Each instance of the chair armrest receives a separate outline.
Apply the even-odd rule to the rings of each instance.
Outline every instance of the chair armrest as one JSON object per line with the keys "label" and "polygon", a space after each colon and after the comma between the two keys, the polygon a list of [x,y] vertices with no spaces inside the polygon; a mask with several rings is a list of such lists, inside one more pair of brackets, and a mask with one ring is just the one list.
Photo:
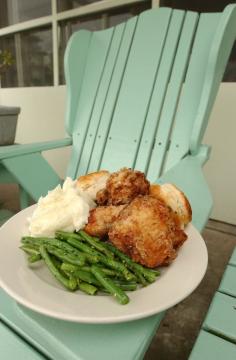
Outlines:
{"label": "chair armrest", "polygon": [[23,144],[18,144],[14,145],[2,146],[0,148],[0,160],[1,160],[12,157],[28,154],[33,153],[40,152],[52,149],[68,146],[72,144],[72,138],[66,138],[62,139],[37,143]]}
{"label": "chair armrest", "polygon": [[157,178],[157,183],[163,183],[170,182],[174,184],[182,190],[186,195],[191,205],[193,214],[192,221],[193,225],[201,232],[204,228],[210,215],[212,208],[213,200],[210,192],[202,170],[202,164],[204,163],[204,159],[202,157],[202,152],[198,155],[189,155],[182,159],[177,165],[173,167],[164,174],[158,179]]}

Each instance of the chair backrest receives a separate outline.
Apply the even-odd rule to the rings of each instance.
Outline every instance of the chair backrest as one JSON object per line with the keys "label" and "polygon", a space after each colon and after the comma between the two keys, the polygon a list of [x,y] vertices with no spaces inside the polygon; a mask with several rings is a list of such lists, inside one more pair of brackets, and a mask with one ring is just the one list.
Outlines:
{"label": "chair backrest", "polygon": [[68,98],[66,122],[66,130],[73,138],[73,146],[68,175],[73,177],[102,168],[113,171],[125,166],[139,169],[146,173],[150,181],[154,181],[165,171],[174,165],[190,151],[197,153],[209,116],[235,37],[236,10],[234,5],[229,5],[223,13],[199,14],[189,11],[173,10],[169,8],[158,8],[146,11],[122,24],[106,30],[97,32],[79,31],[72,36],[68,44],[65,57],[65,72],[68,89]]}

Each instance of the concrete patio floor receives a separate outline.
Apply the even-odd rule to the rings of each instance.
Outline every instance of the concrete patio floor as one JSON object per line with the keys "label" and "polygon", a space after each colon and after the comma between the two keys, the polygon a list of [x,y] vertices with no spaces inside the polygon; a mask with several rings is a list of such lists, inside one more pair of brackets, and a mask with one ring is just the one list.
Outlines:
{"label": "concrete patio floor", "polygon": [[[210,220],[203,234],[208,249],[209,261],[207,272],[203,280],[197,289],[186,299],[168,311],[167,312],[145,356],[144,360],[187,360],[195,341],[202,323],[209,307],[212,298],[219,285],[223,272],[234,247],[236,246],[236,226]],[[17,186],[13,185],[0,185],[0,206],[15,212],[19,211],[18,190]]]}

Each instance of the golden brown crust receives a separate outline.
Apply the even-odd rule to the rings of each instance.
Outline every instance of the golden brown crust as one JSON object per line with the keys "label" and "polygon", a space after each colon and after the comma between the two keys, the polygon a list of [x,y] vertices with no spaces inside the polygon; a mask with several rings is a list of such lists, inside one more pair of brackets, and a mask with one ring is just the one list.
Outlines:
{"label": "golden brown crust", "polygon": [[100,180],[105,178],[107,180],[110,174],[109,172],[105,170],[100,170],[102,171],[95,172],[80,176],[77,180],[77,185],[81,186],[81,188],[86,189],[91,186],[98,182]]}
{"label": "golden brown crust", "polygon": [[77,187],[81,190],[85,192],[95,201],[96,197],[97,192],[105,188],[106,187],[106,183],[110,175],[110,173],[109,172],[105,170],[101,170],[101,171],[90,173],[86,175],[80,176],[77,181]]}
{"label": "golden brown crust", "polygon": [[186,240],[187,236],[176,221],[172,210],[162,201],[152,196],[147,195],[137,197],[120,212],[117,218],[111,226],[108,235],[110,240],[115,246],[128,255],[134,260],[148,267],[154,267],[167,264],[173,260],[176,256],[176,249]]}
{"label": "golden brown crust", "polygon": [[111,224],[115,221],[118,216],[120,212],[125,206],[126,205],[114,206],[110,205],[108,206],[100,206],[94,209],[90,210],[88,221],[88,222],[84,229],[86,232],[92,236],[95,236],[101,238],[108,234]]}
{"label": "golden brown crust", "polygon": [[107,189],[105,188],[106,189],[102,189],[97,192],[96,197],[96,201],[99,206],[103,206],[107,204],[108,202],[108,197],[109,195]]}
{"label": "golden brown crust", "polygon": [[123,168],[117,172],[112,173],[107,181],[106,188],[108,195],[108,204],[117,205],[123,204],[127,204],[138,195],[145,195],[149,193],[149,189],[150,185],[149,181],[146,179],[145,174],[139,171],[126,168]]}
{"label": "golden brown crust", "polygon": [[163,201],[176,213],[177,217],[179,220],[182,227],[186,226],[192,219],[192,211],[191,206],[187,198],[183,192],[174,185],[172,184],[165,184],[161,185],[155,184],[151,184],[149,194]]}

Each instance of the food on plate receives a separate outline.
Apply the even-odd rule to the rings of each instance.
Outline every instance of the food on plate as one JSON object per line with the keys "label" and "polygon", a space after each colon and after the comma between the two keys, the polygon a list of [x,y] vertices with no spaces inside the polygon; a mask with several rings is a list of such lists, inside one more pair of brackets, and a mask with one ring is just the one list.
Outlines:
{"label": "food on plate", "polygon": [[98,236],[96,237],[102,238],[107,235],[112,223],[115,221],[118,216],[120,212],[125,206],[126,205],[120,205],[116,206],[112,205],[107,205],[109,206],[99,206],[91,210],[89,214],[88,222],[85,226],[84,230],[89,234],[93,236]]}
{"label": "food on plate", "polygon": [[72,291],[79,289],[91,295],[101,291],[107,292],[114,296],[121,304],[129,303],[129,298],[125,291],[130,291],[155,281],[160,272],[155,269],[164,265],[168,265],[176,258],[178,250],[187,238],[185,227],[191,221],[192,215],[191,207],[188,200],[182,191],[172,184],[152,184],[146,179],[145,174],[140,171],[122,167],[119,171],[111,173],[105,170],[85,175],[74,181],[68,177],[62,186],[59,185],[46,196],[40,199],[30,221],[29,228],[29,236],[22,237],[22,248],[28,255],[29,263],[33,263],[42,259],[56,279],[65,287]]}
{"label": "food on plate", "polygon": [[135,197],[120,213],[118,217],[112,224],[108,233],[109,239],[115,246],[129,256],[135,261],[145,266],[152,268],[170,263],[176,256],[176,249],[186,240],[187,236],[181,228],[175,218],[173,211],[160,200],[149,195]]}
{"label": "food on plate", "polygon": [[106,184],[107,181],[110,175],[109,171],[104,170],[100,170],[102,171],[95,172],[85,175],[79,177],[77,181],[77,186],[81,191],[86,193],[92,200],[96,200],[96,194],[101,190],[105,188]]}
{"label": "food on plate", "polygon": [[85,193],[79,190],[76,184],[76,181],[72,181],[69,177],[64,182],[63,186],[59,185],[45,196],[40,198],[36,208],[29,222],[29,233],[33,236],[43,236],[54,237],[55,231],[59,229],[67,231],[72,231],[82,229],[87,222],[89,214],[89,210],[95,207],[94,201]]}
{"label": "food on plate", "polygon": [[192,212],[190,204],[187,198],[182,191],[175,186],[175,185],[167,183],[161,185],[155,184],[150,185],[150,190],[149,194],[162,200],[176,213],[177,217],[179,220],[182,228],[184,228],[192,219]]}
{"label": "food on plate", "polygon": [[155,281],[160,274],[159,270],[150,270],[134,262],[128,257],[110,244],[102,242],[98,239],[90,236],[83,231],[76,233],[57,231],[54,239],[45,237],[40,238],[36,237],[24,236],[21,240],[22,244],[21,249],[29,255],[28,259],[31,264],[42,259],[54,277],[67,289],[71,291],[80,290],[90,295],[94,295],[99,291],[105,292],[113,296],[122,305],[129,303],[129,297],[125,292],[136,290],[138,286],[145,286]]}
{"label": "food on plate", "polygon": [[[149,193],[149,189],[150,185],[149,181],[146,179],[145,174],[139,171],[126,168],[122,168],[122,169],[118,171],[111,174],[108,178],[106,183],[106,187],[99,192],[97,198],[97,203],[100,205],[116,205],[127,204],[138,195],[145,195]],[[100,200],[102,196],[102,201]]]}

